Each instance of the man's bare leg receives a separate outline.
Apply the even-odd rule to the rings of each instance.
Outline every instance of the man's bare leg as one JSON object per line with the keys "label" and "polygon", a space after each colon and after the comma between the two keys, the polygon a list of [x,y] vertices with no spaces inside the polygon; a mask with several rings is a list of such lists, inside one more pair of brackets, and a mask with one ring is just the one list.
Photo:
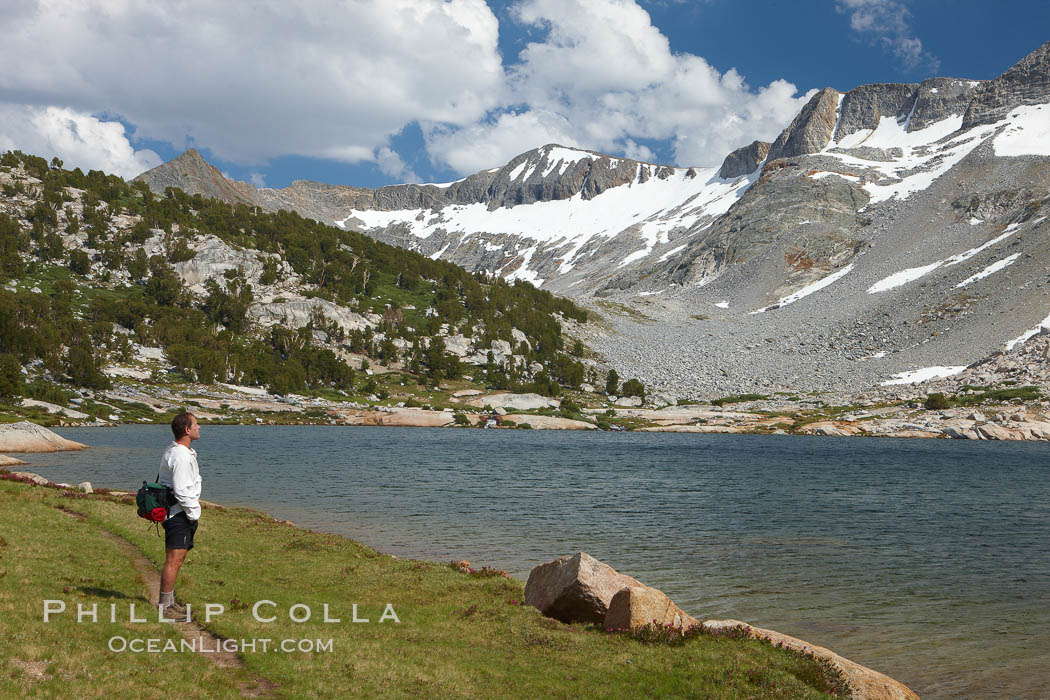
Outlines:
{"label": "man's bare leg", "polygon": [[175,583],[178,571],[184,561],[188,551],[187,549],[166,549],[166,560],[161,572],[160,595],[160,603],[165,604],[165,594],[169,594],[173,593]]}

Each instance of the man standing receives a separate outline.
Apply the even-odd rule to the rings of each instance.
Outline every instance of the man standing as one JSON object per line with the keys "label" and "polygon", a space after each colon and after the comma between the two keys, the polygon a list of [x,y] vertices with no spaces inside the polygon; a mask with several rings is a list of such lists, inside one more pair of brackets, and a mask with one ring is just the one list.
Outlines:
{"label": "man standing", "polygon": [[189,413],[181,413],[172,420],[171,426],[175,439],[166,449],[162,458],[158,483],[171,487],[176,503],[170,506],[168,518],[163,524],[165,532],[166,559],[161,574],[159,603],[165,613],[175,617],[185,616],[185,608],[174,600],[174,587],[177,574],[188,552],[194,545],[194,538],[201,512],[199,501],[201,490],[201,480],[195,451],[191,447],[191,443],[200,438],[200,427],[195,416]]}

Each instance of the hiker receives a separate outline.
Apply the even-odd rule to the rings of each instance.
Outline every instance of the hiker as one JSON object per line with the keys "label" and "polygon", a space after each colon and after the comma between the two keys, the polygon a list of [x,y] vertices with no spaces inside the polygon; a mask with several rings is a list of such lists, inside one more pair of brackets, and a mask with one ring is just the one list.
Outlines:
{"label": "hiker", "polygon": [[161,460],[159,483],[171,487],[176,502],[170,506],[168,517],[164,522],[166,558],[161,574],[159,605],[174,617],[185,616],[185,608],[174,600],[174,586],[178,572],[188,552],[194,545],[194,538],[201,512],[199,501],[201,490],[201,482],[196,453],[191,447],[191,443],[200,438],[200,427],[194,414],[184,412],[176,416],[171,423],[174,440],[166,449]]}

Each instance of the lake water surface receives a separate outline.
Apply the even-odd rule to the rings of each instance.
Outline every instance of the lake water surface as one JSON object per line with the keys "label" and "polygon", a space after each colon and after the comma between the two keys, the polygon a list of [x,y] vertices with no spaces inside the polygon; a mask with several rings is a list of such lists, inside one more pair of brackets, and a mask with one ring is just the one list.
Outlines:
{"label": "lake water surface", "polygon": [[[806,639],[900,680],[925,697],[1050,697],[1050,463],[1047,444],[894,439],[335,427],[205,427],[198,449],[205,500],[259,508],[300,525],[347,535],[390,554],[441,561],[458,560],[505,569],[524,581],[534,565],[581,550],[669,594],[682,607],[700,619],[735,618]],[[58,430],[63,436],[92,445],[87,452],[29,456],[30,468],[51,479],[131,490],[156,474],[161,451],[171,438],[167,426]]]}

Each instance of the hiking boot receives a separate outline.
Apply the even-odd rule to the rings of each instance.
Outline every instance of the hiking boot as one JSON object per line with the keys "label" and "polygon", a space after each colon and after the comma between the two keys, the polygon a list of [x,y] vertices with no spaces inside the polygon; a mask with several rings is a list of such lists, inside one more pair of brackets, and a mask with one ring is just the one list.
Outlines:
{"label": "hiking boot", "polygon": [[187,614],[186,606],[178,602],[174,602],[163,608],[163,615],[165,619],[175,621],[184,621]]}

